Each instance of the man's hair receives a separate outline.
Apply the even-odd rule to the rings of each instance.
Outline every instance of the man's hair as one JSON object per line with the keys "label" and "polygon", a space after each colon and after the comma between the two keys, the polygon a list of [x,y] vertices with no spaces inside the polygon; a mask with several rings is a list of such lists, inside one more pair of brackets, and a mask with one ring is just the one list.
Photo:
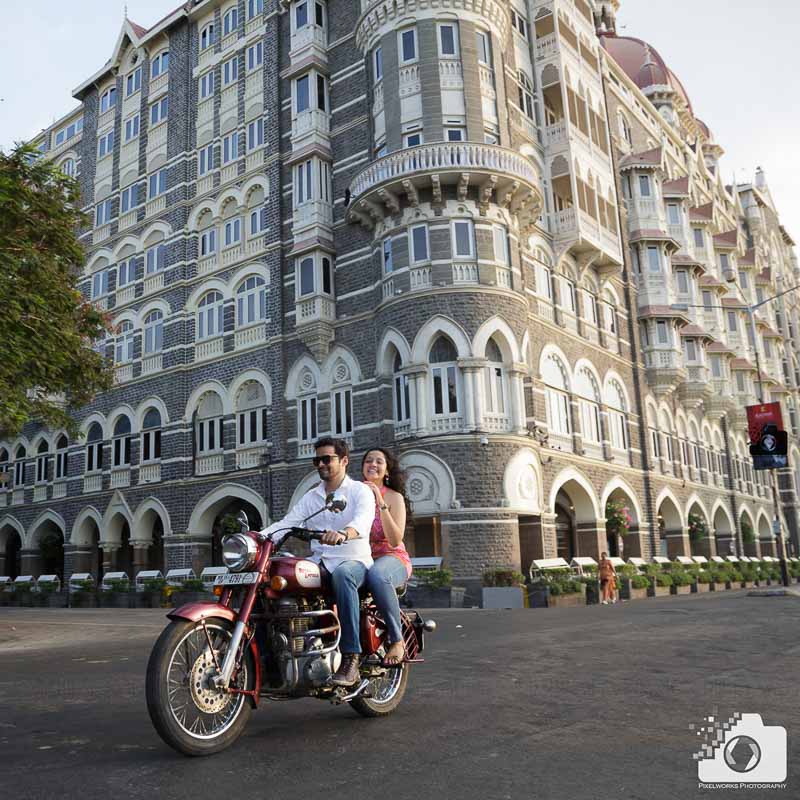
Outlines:
{"label": "man's hair", "polygon": [[322,437],[314,443],[314,450],[328,446],[333,447],[336,454],[340,459],[342,459],[349,456],[349,449],[345,440],[339,438],[327,437]]}

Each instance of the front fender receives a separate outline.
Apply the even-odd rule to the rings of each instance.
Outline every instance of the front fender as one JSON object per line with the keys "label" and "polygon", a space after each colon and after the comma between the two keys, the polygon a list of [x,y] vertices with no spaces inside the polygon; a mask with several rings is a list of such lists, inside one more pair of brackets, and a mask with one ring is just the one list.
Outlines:
{"label": "front fender", "polygon": [[[233,623],[237,621],[236,612],[230,608],[216,603],[202,602],[186,604],[171,611],[167,616],[172,621],[181,619],[193,622],[198,622],[213,618],[225,619]],[[261,659],[255,635],[249,642],[254,664],[254,679],[252,693],[248,693],[252,706],[257,708],[261,684]]]}

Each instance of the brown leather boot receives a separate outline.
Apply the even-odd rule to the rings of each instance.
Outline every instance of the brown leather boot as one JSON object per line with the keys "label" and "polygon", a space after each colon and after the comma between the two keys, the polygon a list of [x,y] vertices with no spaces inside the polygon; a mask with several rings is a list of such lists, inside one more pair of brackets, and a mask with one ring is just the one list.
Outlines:
{"label": "brown leather boot", "polygon": [[356,682],[359,676],[359,672],[360,654],[354,653],[342,654],[342,659],[338,670],[331,676],[330,681],[333,685],[342,686],[351,686]]}

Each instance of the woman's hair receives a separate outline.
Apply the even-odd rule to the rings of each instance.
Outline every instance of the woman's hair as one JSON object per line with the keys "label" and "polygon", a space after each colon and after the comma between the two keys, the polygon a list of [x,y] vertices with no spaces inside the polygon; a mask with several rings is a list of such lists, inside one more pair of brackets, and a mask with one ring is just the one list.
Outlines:
{"label": "woman's hair", "polygon": [[407,500],[405,484],[406,480],[405,472],[400,468],[399,461],[390,451],[381,447],[371,447],[364,454],[361,464],[362,474],[365,461],[370,452],[379,452],[384,456],[386,463],[388,480],[384,478],[384,485],[397,492]]}

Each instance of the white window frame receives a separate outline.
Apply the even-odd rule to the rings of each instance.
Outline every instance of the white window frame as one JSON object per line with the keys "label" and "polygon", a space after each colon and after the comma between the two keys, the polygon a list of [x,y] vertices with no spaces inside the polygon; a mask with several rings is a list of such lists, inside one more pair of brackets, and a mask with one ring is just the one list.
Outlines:
{"label": "white window frame", "polygon": [[[456,59],[460,58],[459,27],[456,21],[448,22],[437,23],[437,44],[439,57],[445,59]],[[452,36],[453,52],[445,52],[443,34],[444,29],[450,28],[452,32]]]}
{"label": "white window frame", "polygon": [[152,199],[161,195],[167,191],[167,169],[166,167],[159,170],[159,171],[148,176],[148,199]]}
{"label": "white window frame", "polygon": [[[198,304],[197,317],[197,340],[201,341],[216,338],[224,334],[224,298],[221,292],[213,290],[204,294]],[[207,299],[215,295],[213,302]]]}
{"label": "white window frame", "polygon": [[101,95],[100,102],[100,113],[101,115],[106,112],[115,107],[117,103],[117,91],[116,86],[111,86]]}
{"label": "white window frame", "polygon": [[166,74],[169,70],[169,50],[163,50],[154,57],[151,61],[151,78],[154,79]]}
{"label": "white window frame", "polygon": [[144,336],[143,337],[143,351],[145,355],[149,355],[161,352],[163,348],[164,315],[162,311],[158,309],[154,309],[146,315],[143,325]]}
{"label": "white window frame", "polygon": [[223,165],[231,163],[235,161],[239,158],[239,131],[237,130],[229,133],[223,137],[222,156],[222,161]]}
{"label": "white window frame", "polygon": [[199,77],[198,82],[198,94],[201,101],[213,96],[215,89],[215,74],[213,69]]}
{"label": "white window frame", "polygon": [[556,435],[567,436],[571,435],[570,403],[569,394],[564,390],[545,385],[545,392],[548,426],[548,430]]}
{"label": "white window frame", "polygon": [[238,6],[234,4],[234,6],[226,10],[222,18],[222,35],[225,37],[238,31],[239,24],[238,15]]}
{"label": "white window frame", "polygon": [[217,252],[217,231],[215,227],[211,227],[202,231],[199,238],[199,251],[200,257],[203,257],[211,255]]}
{"label": "white window frame", "polygon": [[140,136],[140,115],[138,112],[127,118],[124,125],[125,131],[125,141],[126,143]]}
{"label": "white window frame", "polygon": [[[132,363],[134,356],[134,345],[135,329],[132,322],[125,320],[120,325],[118,330],[115,334],[114,361],[116,365]],[[126,326],[124,330],[122,326]]]}
{"label": "white window frame", "polygon": [[137,208],[140,203],[139,198],[139,183],[135,183],[128,186],[122,190],[121,194],[120,209],[121,213],[126,213]]}
{"label": "white window frame", "polygon": [[264,120],[262,116],[249,122],[247,128],[247,152],[251,152],[261,147],[265,144],[264,133]]}
{"label": "white window frame", "polygon": [[209,47],[213,46],[216,40],[215,23],[212,21],[205,25],[201,30],[198,41],[200,51],[204,51]]}
{"label": "white window frame", "polygon": [[373,65],[373,74],[374,82],[377,83],[381,81],[383,76],[382,53],[382,46],[378,44],[373,51],[372,61]]}
{"label": "white window frame", "polygon": [[141,90],[142,70],[141,65],[138,65],[131,73],[127,75],[125,83],[126,87],[126,98],[131,96]]}
{"label": "white window frame", "polygon": [[224,245],[225,249],[239,245],[242,240],[242,221],[241,217],[234,217],[229,219],[225,220],[223,229]]}
{"label": "white window frame", "polygon": [[150,127],[153,128],[167,121],[169,111],[169,96],[164,96],[150,105],[149,112]]}
{"label": "white window frame", "polygon": [[238,82],[239,74],[239,57],[238,54],[226,60],[221,66],[222,84],[224,88]]}
{"label": "white window frame", "polygon": [[388,236],[383,239],[382,244],[383,274],[387,275],[390,274],[394,271],[393,256],[393,250],[392,237]]}
{"label": "white window frame", "polygon": [[[430,246],[428,225],[424,223],[415,225],[409,226],[409,246],[410,260],[412,264],[418,264],[430,262]],[[422,258],[418,258],[418,256],[415,239],[415,231],[420,230],[424,230],[424,244],[425,252]]]}
{"label": "white window frame", "polygon": [[246,278],[239,286],[236,291],[236,326],[240,328],[262,322],[266,319],[266,281],[262,276],[252,275]]}
{"label": "white window frame", "polygon": [[298,414],[298,422],[297,435],[298,441],[306,443],[315,441],[318,437],[318,403],[316,395],[299,398],[297,402]]}
{"label": "white window frame", "polygon": [[353,416],[353,400],[352,389],[349,387],[335,389],[331,393],[331,430],[333,435],[343,437],[352,435],[354,427]]}
{"label": "white window frame", "polygon": [[260,41],[248,47],[246,53],[246,72],[250,72],[256,69],[263,64],[263,43]]}
{"label": "white window frame", "polygon": [[[474,260],[476,256],[475,234],[474,227],[472,220],[464,219],[454,219],[451,224],[451,235],[453,259],[467,259]],[[466,230],[468,242],[468,249],[464,252],[460,252],[458,248],[458,231],[462,229],[462,236],[464,228]]]}
{"label": "white window frame", "polygon": [[[399,30],[397,34],[398,38],[398,50],[399,64],[402,66],[418,62],[419,56],[418,36],[416,26],[411,26]],[[406,41],[404,37],[407,33],[411,33],[411,38],[412,46],[414,53],[406,59],[404,42]]]}
{"label": "white window frame", "polygon": [[214,170],[214,144],[210,143],[200,148],[198,155],[198,176],[203,176]]}
{"label": "white window frame", "polygon": [[248,0],[247,5],[247,19],[250,20],[263,14],[264,4],[264,0]]}
{"label": "white window frame", "polygon": [[113,155],[114,145],[114,130],[112,129],[98,137],[98,161]]}
{"label": "white window frame", "polygon": [[147,248],[145,256],[145,272],[148,275],[158,272],[164,269],[166,265],[166,246],[165,242],[161,241]]}

